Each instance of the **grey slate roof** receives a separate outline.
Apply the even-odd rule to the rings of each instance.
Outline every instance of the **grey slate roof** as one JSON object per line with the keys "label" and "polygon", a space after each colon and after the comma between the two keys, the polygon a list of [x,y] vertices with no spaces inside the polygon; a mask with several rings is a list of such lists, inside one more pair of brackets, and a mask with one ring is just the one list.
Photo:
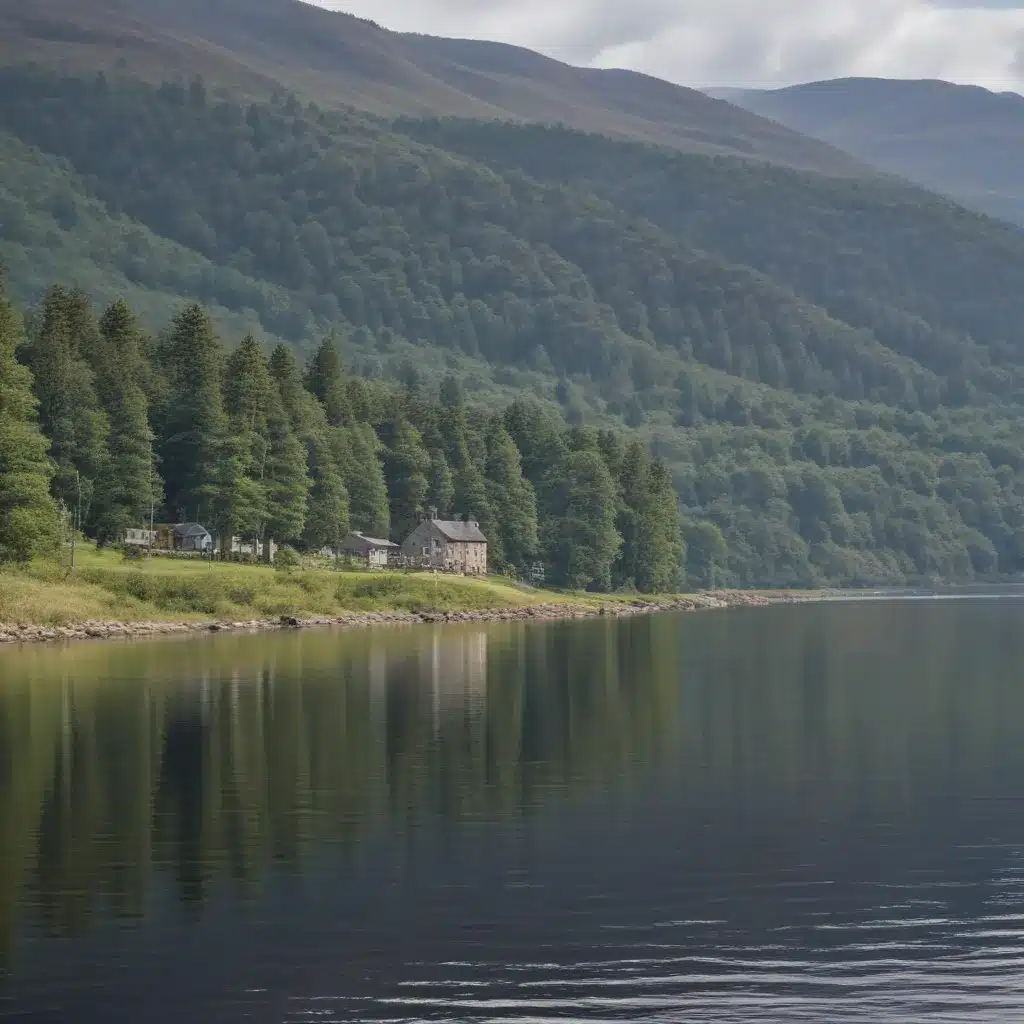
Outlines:
{"label": "grey slate roof", "polygon": [[351,535],[363,541],[372,546],[378,548],[397,548],[400,546],[392,541],[367,536],[357,531],[353,531]]}
{"label": "grey slate roof", "polygon": [[477,524],[459,521],[450,521],[432,520],[434,526],[451,542],[488,543],[487,540]]}

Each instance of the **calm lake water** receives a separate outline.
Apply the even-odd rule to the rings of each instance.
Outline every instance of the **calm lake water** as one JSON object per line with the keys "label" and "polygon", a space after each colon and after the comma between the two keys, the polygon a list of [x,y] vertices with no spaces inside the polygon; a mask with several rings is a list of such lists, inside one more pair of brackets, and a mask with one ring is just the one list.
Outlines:
{"label": "calm lake water", "polygon": [[959,601],[879,601],[581,623],[393,629],[0,651],[0,1019],[34,1022],[607,1021],[1024,1021],[1024,599]]}

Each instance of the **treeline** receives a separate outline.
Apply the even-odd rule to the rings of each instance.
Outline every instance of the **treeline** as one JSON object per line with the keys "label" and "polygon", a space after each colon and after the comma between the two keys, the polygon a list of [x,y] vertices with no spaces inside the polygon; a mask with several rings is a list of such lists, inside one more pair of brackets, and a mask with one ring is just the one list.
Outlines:
{"label": "treeline", "polygon": [[[497,570],[524,570],[539,559],[553,582],[574,588],[668,591],[680,586],[684,545],[676,495],[665,463],[613,432],[566,427],[558,415],[522,400],[499,412],[471,408],[455,378],[446,377],[438,396],[348,376],[333,336],[324,340],[304,367],[283,343],[268,356],[250,335],[229,351],[223,346],[206,311],[196,304],[184,308],[157,339],[145,334],[128,304],[119,300],[96,317],[84,292],[54,287],[31,317],[27,337],[9,300],[0,303],[0,559],[24,559],[53,545],[58,506],[70,510],[85,533],[104,543],[117,541],[127,528],[145,525],[154,506],[164,519],[200,521],[224,541],[236,536],[293,545],[306,551],[337,550],[350,529],[402,541],[429,508],[443,518],[475,518],[489,539],[489,564]],[[693,528],[697,572],[707,572],[699,550],[707,528]]]}

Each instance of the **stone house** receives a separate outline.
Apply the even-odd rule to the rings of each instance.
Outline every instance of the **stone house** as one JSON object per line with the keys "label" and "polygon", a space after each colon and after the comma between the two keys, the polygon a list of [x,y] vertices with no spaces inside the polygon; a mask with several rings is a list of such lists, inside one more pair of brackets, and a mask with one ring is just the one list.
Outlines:
{"label": "stone house", "polygon": [[387,540],[369,537],[357,531],[352,531],[342,542],[339,554],[365,562],[368,568],[384,568],[388,566],[391,553],[399,551],[399,545]]}
{"label": "stone house", "polygon": [[428,518],[423,520],[402,544],[402,552],[410,562],[424,567],[472,575],[487,575],[487,540],[476,521],[448,521]]}

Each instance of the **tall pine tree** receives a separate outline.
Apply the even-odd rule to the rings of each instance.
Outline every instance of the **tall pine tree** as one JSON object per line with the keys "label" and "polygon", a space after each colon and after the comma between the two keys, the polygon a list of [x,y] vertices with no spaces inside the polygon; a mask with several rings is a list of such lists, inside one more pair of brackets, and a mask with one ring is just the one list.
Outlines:
{"label": "tall pine tree", "polygon": [[127,529],[143,525],[162,500],[162,488],[155,468],[154,437],[148,422],[148,401],[142,386],[142,332],[130,307],[122,299],[110,306],[100,318],[96,358],[97,390],[109,424],[107,447],[109,455],[97,494],[97,537],[102,542],[119,540]]}
{"label": "tall pine tree", "polygon": [[230,529],[242,535],[256,539],[263,535],[269,512],[269,485],[267,479],[269,455],[269,421],[272,404],[277,403],[276,386],[271,377],[265,355],[254,338],[249,334],[228,357],[225,364],[223,394],[228,424],[223,456],[225,460],[223,485],[235,479],[237,491],[229,502],[222,502],[222,529]]}
{"label": "tall pine tree", "polygon": [[307,550],[319,551],[327,548],[337,556],[342,542],[349,531],[349,498],[342,475],[335,460],[328,429],[325,423],[322,428],[310,432],[307,437],[307,454],[310,480],[309,505],[302,541]]}
{"label": "tall pine tree", "polygon": [[646,593],[661,593],[675,591],[679,581],[684,549],[678,500],[668,470],[659,459],[652,458],[642,444],[633,441],[626,449],[620,463],[620,507],[618,529],[623,538],[623,545],[616,566],[615,581],[618,586],[628,585]]}
{"label": "tall pine tree", "polygon": [[306,372],[305,383],[307,390],[315,396],[323,407],[330,427],[339,427],[347,425],[354,420],[349,404],[349,394],[340,356],[334,337],[330,336],[322,342],[310,362]]}
{"label": "tall pine tree", "polygon": [[17,361],[16,353],[25,343],[22,317],[14,310],[5,293],[3,276],[0,268],[0,562],[22,562],[53,549],[59,541],[59,521],[56,508],[50,494],[52,466],[47,456],[47,442],[39,429],[30,371]]}
{"label": "tall pine tree", "polygon": [[489,536],[489,561],[499,568],[504,566],[525,567],[536,555],[538,548],[538,526],[536,497],[533,486],[523,477],[520,454],[500,417],[491,422],[487,437],[487,478],[486,483],[490,507],[493,511],[494,527]]}
{"label": "tall pine tree", "polygon": [[86,303],[83,309],[83,295],[54,287],[47,296],[39,313],[36,332],[24,352],[24,359],[33,374],[34,390],[39,402],[40,425],[51,444],[50,453],[56,467],[52,487],[55,496],[74,512],[81,511],[80,526],[91,523],[97,486],[107,472],[109,424],[98,398],[94,371],[83,356],[82,345],[92,345],[96,330]]}
{"label": "tall pine tree", "polygon": [[293,427],[279,391],[274,388],[267,411],[267,459],[263,477],[266,490],[267,512],[264,528],[264,557],[269,562],[271,555],[271,542],[290,543],[298,540],[304,530],[308,511],[311,482],[308,472],[308,452]]}
{"label": "tall pine tree", "polygon": [[482,468],[473,457],[470,445],[470,433],[466,407],[460,386],[454,378],[448,376],[442,384],[440,396],[441,402],[439,427],[446,446],[445,455],[453,474],[454,486],[453,506],[456,515],[477,520],[485,533],[494,533],[495,525]]}
{"label": "tall pine tree", "polygon": [[621,544],[621,538],[615,528],[617,496],[615,483],[600,452],[592,447],[579,451],[572,451],[550,470],[545,485],[545,511],[547,516],[544,533],[545,546],[554,581],[572,589],[610,589],[612,566]]}
{"label": "tall pine tree", "polygon": [[216,465],[224,453],[223,445],[228,432],[222,394],[222,355],[219,342],[209,315],[200,305],[190,305],[176,315],[160,352],[167,380],[169,396],[161,453],[168,503],[171,509],[183,518],[199,520],[226,502],[218,492],[224,485],[225,473]]}
{"label": "tall pine tree", "polygon": [[341,471],[349,497],[351,528],[370,536],[387,539],[390,526],[388,487],[380,454],[382,446],[373,429],[368,423],[359,423],[354,426],[337,430],[334,434],[334,446],[336,461]]}
{"label": "tall pine tree", "polygon": [[400,543],[418,523],[424,510],[428,487],[429,455],[424,446],[419,432],[403,415],[384,427],[385,454],[384,462],[390,502],[392,535]]}

